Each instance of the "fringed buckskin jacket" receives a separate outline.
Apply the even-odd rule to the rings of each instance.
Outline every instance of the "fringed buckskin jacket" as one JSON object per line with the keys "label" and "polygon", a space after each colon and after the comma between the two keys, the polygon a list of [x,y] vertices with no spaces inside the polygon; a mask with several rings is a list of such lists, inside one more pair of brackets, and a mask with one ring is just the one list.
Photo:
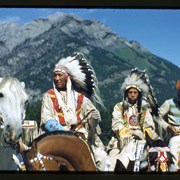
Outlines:
{"label": "fringed buckskin jacket", "polygon": [[[109,144],[111,146],[119,146],[120,149],[122,149],[127,142],[128,141],[127,138],[123,138],[123,136],[129,136],[130,139],[132,133],[136,134],[138,136],[142,139],[143,138],[145,138],[144,133],[145,129],[151,137],[152,139],[156,139],[158,136],[156,132],[155,131],[155,125],[151,114],[150,111],[146,105],[142,106],[141,111],[142,112],[138,113],[137,104],[131,105],[133,104],[128,104],[128,107],[124,110],[124,114],[123,112],[122,105],[123,104],[122,102],[115,104],[114,109],[112,115],[112,131],[113,131],[115,135],[115,140],[113,137],[111,140]],[[119,142],[117,141],[120,141],[120,144],[118,145]],[[127,141],[125,142],[122,141]],[[114,140],[114,144],[113,142]]]}
{"label": "fringed buckskin jacket", "polygon": [[[58,108],[57,100],[54,93],[53,94],[52,89],[43,94],[41,112],[41,120],[40,125],[39,134],[43,134],[45,132],[43,128],[47,120],[52,119],[56,120],[57,121],[62,125],[65,130],[71,130],[72,127],[75,126],[75,128],[74,130],[79,133],[83,133],[86,139],[88,138],[88,136],[90,129],[90,120],[92,119],[91,114],[90,112],[95,109],[96,111],[97,109],[96,108],[89,99],[82,94],[80,92],[78,95],[76,111],[77,120],[75,122],[74,120],[70,121],[66,121],[64,118],[64,116],[62,110]],[[97,147],[102,146],[104,146],[98,136],[99,135],[101,134],[101,130],[99,125],[97,125],[96,128],[95,141],[95,145],[96,143]]]}

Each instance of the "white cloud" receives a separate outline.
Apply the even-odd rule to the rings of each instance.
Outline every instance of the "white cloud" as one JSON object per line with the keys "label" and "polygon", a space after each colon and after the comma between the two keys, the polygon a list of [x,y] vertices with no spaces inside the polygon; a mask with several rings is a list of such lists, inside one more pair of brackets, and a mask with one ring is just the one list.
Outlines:
{"label": "white cloud", "polygon": [[21,18],[18,16],[14,16],[12,17],[7,17],[4,19],[0,19],[0,23],[12,22],[16,22],[17,23],[21,22]]}

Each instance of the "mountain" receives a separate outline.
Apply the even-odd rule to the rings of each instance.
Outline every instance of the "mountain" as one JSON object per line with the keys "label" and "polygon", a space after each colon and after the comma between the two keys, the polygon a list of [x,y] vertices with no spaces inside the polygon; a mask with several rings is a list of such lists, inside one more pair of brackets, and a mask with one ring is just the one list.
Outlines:
{"label": "mountain", "polygon": [[72,14],[56,13],[44,19],[37,19],[27,24],[4,23],[0,25],[0,77],[11,76],[15,76],[20,80],[25,82],[28,93],[31,101],[37,101],[42,97],[42,93],[52,87],[52,73],[54,66],[60,58],[65,57],[76,51],[84,53],[90,63],[94,68],[97,75],[102,99],[107,107],[111,107],[121,100],[122,96],[121,91],[121,85],[124,79],[133,67],[137,67],[142,70],[146,69],[149,78],[159,104],[160,104],[166,99],[175,96],[175,85],[176,81],[180,76],[180,68],[166,60],[153,54],[142,46],[139,42],[129,40],[118,35],[112,32],[112,30],[104,24],[96,20],[89,20],[78,17]]}

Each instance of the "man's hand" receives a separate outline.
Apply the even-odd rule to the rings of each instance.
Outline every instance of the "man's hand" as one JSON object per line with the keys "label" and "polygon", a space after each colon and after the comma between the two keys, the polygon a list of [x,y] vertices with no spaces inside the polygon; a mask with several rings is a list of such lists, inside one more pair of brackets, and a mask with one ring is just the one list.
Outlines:
{"label": "man's hand", "polygon": [[144,139],[144,135],[142,131],[138,129],[136,130],[134,130],[132,134],[132,136],[133,136],[135,140],[143,140]]}
{"label": "man's hand", "polygon": [[131,136],[133,131],[131,129],[124,127],[121,129],[120,129],[119,133],[119,137],[130,137]]}

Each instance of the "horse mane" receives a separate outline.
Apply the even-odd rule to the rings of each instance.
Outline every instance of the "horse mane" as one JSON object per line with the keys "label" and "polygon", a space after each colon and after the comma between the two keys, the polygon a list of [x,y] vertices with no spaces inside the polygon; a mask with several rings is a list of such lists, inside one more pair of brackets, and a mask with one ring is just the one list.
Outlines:
{"label": "horse mane", "polygon": [[36,143],[43,139],[44,138],[48,136],[59,135],[72,136],[77,137],[76,134],[71,131],[68,131],[58,130],[56,131],[48,132],[41,135],[34,139],[33,142]]}
{"label": "horse mane", "polygon": [[166,147],[166,145],[165,141],[161,139],[156,139],[158,140],[154,141],[153,140],[152,147]]}

